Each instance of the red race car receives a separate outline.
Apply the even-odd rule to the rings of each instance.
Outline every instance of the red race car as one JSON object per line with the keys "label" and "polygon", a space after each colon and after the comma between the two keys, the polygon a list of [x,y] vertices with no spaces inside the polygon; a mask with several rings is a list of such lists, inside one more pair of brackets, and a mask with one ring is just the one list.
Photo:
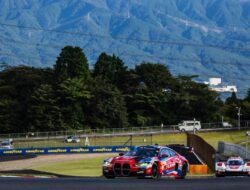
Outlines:
{"label": "red race car", "polygon": [[189,164],[186,158],[182,156],[173,150],[167,147],[159,146],[137,146],[128,152],[124,154],[120,153],[118,157],[109,158],[103,161],[103,174],[106,178],[125,177],[131,176],[146,177],[148,176],[156,179],[162,176],[172,176],[176,178],[185,178],[186,175],[189,168]]}

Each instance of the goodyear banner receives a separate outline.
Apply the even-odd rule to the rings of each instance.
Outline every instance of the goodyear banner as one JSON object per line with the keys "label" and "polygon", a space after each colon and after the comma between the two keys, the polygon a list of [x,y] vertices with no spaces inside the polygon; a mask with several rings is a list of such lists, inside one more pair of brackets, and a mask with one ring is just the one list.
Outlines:
{"label": "goodyear banner", "polygon": [[0,155],[18,155],[37,154],[64,154],[83,153],[94,153],[121,152],[125,152],[129,151],[132,147],[133,146],[91,146],[87,147],[65,147],[45,148],[32,148],[12,149],[1,149],[0,151]]}

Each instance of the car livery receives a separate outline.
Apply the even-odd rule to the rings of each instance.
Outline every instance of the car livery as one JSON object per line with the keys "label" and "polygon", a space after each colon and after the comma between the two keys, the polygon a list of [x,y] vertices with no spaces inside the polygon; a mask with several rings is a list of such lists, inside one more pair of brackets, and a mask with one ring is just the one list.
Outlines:
{"label": "car livery", "polygon": [[120,156],[107,159],[103,160],[103,174],[106,178],[125,177],[130,176],[147,177],[151,177],[156,179],[162,176],[172,176],[176,178],[185,178],[186,175],[189,168],[189,164],[187,160],[182,156],[173,150],[167,147],[159,146],[137,146],[128,152],[124,154],[119,154]]}
{"label": "car livery", "polygon": [[215,168],[216,172],[216,176],[218,177],[229,176],[242,175],[246,175],[250,176],[250,162],[244,162],[244,160],[240,157],[231,157],[225,162],[216,162],[216,166]]}

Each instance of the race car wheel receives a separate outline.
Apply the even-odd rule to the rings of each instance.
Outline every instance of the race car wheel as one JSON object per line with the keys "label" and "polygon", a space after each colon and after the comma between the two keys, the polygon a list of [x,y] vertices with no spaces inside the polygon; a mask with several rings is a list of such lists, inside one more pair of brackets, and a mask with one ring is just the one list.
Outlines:
{"label": "race car wheel", "polygon": [[181,174],[178,178],[177,176],[176,179],[185,179],[187,172],[187,168],[188,170],[187,165],[186,163],[183,163],[182,167]]}
{"label": "race car wheel", "polygon": [[152,178],[155,179],[160,179],[161,178],[161,174],[158,173],[158,167],[156,163],[154,163],[152,167]]}
{"label": "race car wheel", "polygon": [[103,171],[103,176],[108,179],[114,179],[115,177],[115,175],[114,174],[110,172],[106,173]]}
{"label": "race car wheel", "polygon": [[225,177],[225,175],[220,173],[220,174],[216,172],[215,176],[218,177]]}
{"label": "race car wheel", "polygon": [[188,170],[187,165],[185,162],[182,167],[182,178],[186,178],[185,177],[187,173],[187,168]]}

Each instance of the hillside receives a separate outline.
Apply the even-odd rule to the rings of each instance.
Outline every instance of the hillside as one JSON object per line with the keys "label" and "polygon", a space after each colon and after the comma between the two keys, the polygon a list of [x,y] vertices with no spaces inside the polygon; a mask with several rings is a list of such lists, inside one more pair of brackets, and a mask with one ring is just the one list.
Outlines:
{"label": "hillside", "polygon": [[239,96],[243,96],[249,87],[250,64],[250,0],[192,0],[186,1],[180,0],[75,0],[0,0],[0,60],[11,65],[17,65],[21,64],[42,67],[52,66],[62,47],[66,45],[73,45],[82,47],[88,58],[91,66],[95,63],[97,56],[103,51],[120,56],[130,68],[143,61],[152,62],[158,62],[166,64],[174,74],[198,74],[202,80],[206,80],[212,76],[220,76],[224,82],[239,85]]}

